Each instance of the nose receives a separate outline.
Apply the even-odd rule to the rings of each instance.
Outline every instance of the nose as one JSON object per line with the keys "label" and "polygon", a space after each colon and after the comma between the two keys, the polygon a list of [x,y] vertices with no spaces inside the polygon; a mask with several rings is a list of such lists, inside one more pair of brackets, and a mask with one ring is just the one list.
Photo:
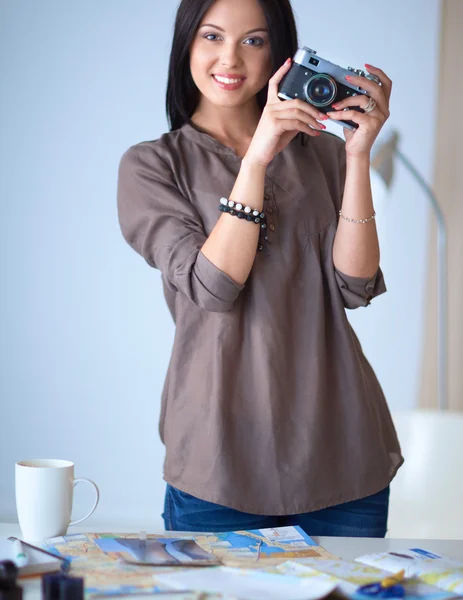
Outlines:
{"label": "nose", "polygon": [[223,44],[222,48],[222,52],[220,58],[220,62],[222,66],[229,69],[238,67],[240,65],[241,61],[237,47],[233,42],[228,44]]}

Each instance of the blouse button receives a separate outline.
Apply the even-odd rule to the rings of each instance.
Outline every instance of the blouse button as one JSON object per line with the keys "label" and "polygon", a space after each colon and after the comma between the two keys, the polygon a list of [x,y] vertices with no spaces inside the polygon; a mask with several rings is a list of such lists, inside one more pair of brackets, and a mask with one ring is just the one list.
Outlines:
{"label": "blouse button", "polygon": [[273,213],[273,209],[272,207],[268,207],[266,210],[266,211],[268,214],[272,214]]}
{"label": "blouse button", "polygon": [[276,229],[274,224],[272,222],[269,226],[269,228],[273,233],[275,230]]}

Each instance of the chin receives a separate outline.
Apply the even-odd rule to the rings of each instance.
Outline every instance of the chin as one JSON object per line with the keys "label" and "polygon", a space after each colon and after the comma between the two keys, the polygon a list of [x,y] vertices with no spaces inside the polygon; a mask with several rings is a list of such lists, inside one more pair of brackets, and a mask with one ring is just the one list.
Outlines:
{"label": "chin", "polygon": [[227,108],[236,108],[248,104],[251,99],[255,97],[255,94],[249,95],[249,93],[245,94],[235,95],[229,92],[225,92],[224,94],[203,94],[206,99],[210,103],[215,106]]}
{"label": "chin", "polygon": [[237,108],[242,106],[246,104],[248,102],[245,100],[240,101],[236,100],[225,100],[221,101],[216,99],[215,100],[209,99],[209,102],[215,106],[219,107],[228,108]]}

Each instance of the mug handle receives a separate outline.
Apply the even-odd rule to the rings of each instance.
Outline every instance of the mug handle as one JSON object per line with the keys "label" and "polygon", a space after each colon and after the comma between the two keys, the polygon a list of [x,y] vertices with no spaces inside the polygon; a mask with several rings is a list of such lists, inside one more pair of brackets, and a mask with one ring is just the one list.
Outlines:
{"label": "mug handle", "polygon": [[73,480],[73,488],[80,482],[84,482],[92,485],[96,493],[96,498],[93,506],[89,513],[82,518],[69,523],[69,526],[77,524],[85,520],[91,516],[95,510],[98,504],[99,500],[99,490],[96,484],[92,481],[88,479],[84,478],[78,478]]}

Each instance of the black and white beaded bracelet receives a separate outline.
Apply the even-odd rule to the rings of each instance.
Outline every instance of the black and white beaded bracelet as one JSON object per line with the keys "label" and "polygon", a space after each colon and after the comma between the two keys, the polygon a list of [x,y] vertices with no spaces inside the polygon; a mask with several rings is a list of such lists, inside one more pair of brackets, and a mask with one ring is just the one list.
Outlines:
{"label": "black and white beaded bracelet", "polygon": [[218,208],[221,212],[225,212],[229,214],[256,224],[260,226],[258,250],[260,251],[265,248],[267,251],[268,236],[266,235],[267,225],[265,213],[249,206],[245,206],[240,203],[236,203],[232,200],[222,197]]}

